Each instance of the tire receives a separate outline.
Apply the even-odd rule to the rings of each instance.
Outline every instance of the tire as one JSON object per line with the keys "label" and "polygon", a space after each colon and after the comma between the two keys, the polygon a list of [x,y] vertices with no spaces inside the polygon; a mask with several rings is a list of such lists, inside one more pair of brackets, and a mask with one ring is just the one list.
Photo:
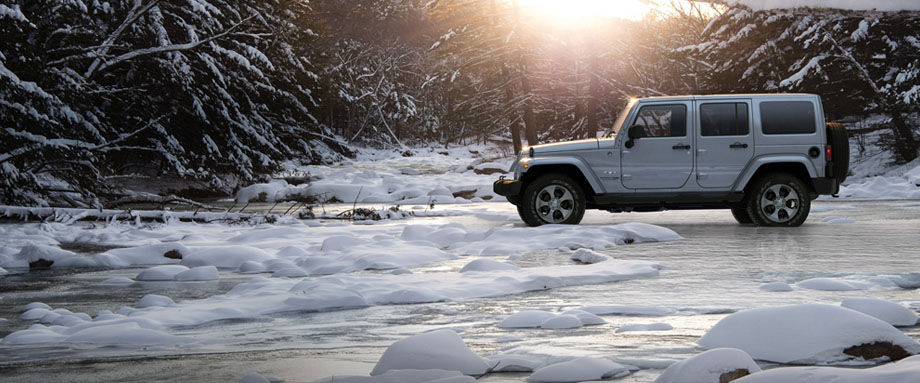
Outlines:
{"label": "tire", "polygon": [[540,176],[525,186],[522,200],[518,210],[523,221],[530,226],[539,226],[545,224],[578,224],[584,216],[586,197],[581,186],[571,178],[561,174],[551,173]]}
{"label": "tire", "polygon": [[826,123],[827,142],[832,148],[832,159],[833,164],[832,171],[832,175],[837,181],[839,185],[846,179],[849,171],[849,145],[848,132],[842,124],[838,123]]}
{"label": "tire", "polygon": [[731,208],[731,212],[733,216],[739,224],[752,224],[754,223],[752,219],[748,213],[746,208],[740,207],[742,208]]}
{"label": "tire", "polygon": [[754,223],[761,226],[796,227],[805,222],[810,211],[811,202],[809,189],[798,177],[784,173],[773,173],[762,177],[755,182],[745,197],[745,204],[747,213]]}

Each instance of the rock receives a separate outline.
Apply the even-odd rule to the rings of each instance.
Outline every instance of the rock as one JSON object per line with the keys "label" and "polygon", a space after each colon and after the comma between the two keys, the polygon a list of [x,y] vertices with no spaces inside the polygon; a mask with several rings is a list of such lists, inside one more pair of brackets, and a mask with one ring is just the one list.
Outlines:
{"label": "rock", "polygon": [[751,372],[746,369],[738,369],[732,371],[721,374],[719,378],[719,383],[728,383],[740,378],[751,374]]}
{"label": "rock", "polygon": [[178,251],[175,249],[173,249],[166,252],[165,252],[163,256],[170,259],[174,259],[181,260],[182,258],[182,254]]}
{"label": "rock", "polygon": [[54,261],[52,260],[47,260],[42,258],[38,258],[40,259],[30,262],[29,263],[29,270],[40,270],[49,269],[53,265]]}
{"label": "rock", "polygon": [[888,342],[872,342],[874,343],[864,344],[847,348],[842,353],[866,360],[870,360],[883,357],[888,357],[890,360],[895,361],[903,359],[911,355],[902,347]]}
{"label": "rock", "polygon": [[476,194],[477,190],[460,190],[462,191],[453,192],[452,195],[453,197],[458,198],[471,199],[475,197],[475,192]]}
{"label": "rock", "polygon": [[505,169],[494,168],[488,167],[485,167],[481,168],[477,168],[473,169],[474,173],[477,174],[483,175],[502,174],[506,173],[508,171]]}

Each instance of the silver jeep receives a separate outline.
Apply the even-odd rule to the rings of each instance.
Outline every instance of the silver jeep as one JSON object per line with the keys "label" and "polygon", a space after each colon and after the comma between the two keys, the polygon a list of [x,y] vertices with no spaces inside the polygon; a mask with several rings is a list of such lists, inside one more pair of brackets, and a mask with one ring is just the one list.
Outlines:
{"label": "silver jeep", "polygon": [[515,179],[500,179],[493,184],[494,191],[516,205],[520,216],[529,225],[580,223],[586,209],[601,209],[616,212],[728,208],[739,223],[769,226],[799,226],[807,219],[812,200],[823,194],[836,194],[847,175],[849,152],[847,133],[842,125],[825,122],[820,97],[810,94],[738,94],[733,95],[681,96],[632,99],[620,114],[611,134],[606,137],[533,146],[523,149],[511,167]]}

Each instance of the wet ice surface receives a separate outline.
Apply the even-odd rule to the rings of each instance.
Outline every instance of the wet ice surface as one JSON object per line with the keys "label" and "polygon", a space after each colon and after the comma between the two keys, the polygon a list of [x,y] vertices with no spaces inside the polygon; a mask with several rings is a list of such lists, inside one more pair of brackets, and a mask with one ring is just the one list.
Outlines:
{"label": "wet ice surface", "polygon": [[[553,356],[603,356],[644,368],[618,382],[652,382],[667,361],[684,359],[702,351],[693,343],[727,313],[747,308],[804,303],[838,304],[848,297],[877,297],[905,304],[920,303],[916,290],[884,286],[893,277],[920,273],[920,206],[896,202],[816,201],[812,215],[803,227],[791,229],[738,226],[727,211],[689,211],[623,214],[588,212],[583,225],[641,222],[664,226],[678,232],[684,240],[623,246],[598,251],[614,258],[656,261],[667,267],[657,278],[561,288],[492,298],[426,304],[377,306],[362,309],[312,313],[285,313],[255,320],[221,322],[175,329],[169,333],[218,340],[192,349],[142,349],[82,346],[0,346],[0,375],[28,381],[66,378],[81,381],[140,381],[181,379],[193,381],[235,381],[252,370],[294,381],[308,381],[332,375],[364,375],[369,373],[387,346],[399,339],[433,329],[448,328],[459,330],[464,341],[480,356],[508,352]],[[0,324],[0,337],[29,325],[16,319],[22,306],[35,300],[89,314],[133,304],[147,293],[166,295],[177,301],[220,294],[252,276],[223,271],[219,282],[145,282],[126,287],[99,284],[108,277],[134,277],[140,269],[74,272],[50,271],[0,278],[0,317],[11,321]],[[546,309],[558,312],[590,305],[652,306],[669,309],[672,314],[654,317],[605,315],[608,324],[570,329],[504,329],[497,326],[501,319],[521,310]],[[413,218],[412,224],[459,222],[471,228],[481,229],[519,222],[510,204],[490,203],[445,207],[478,214],[450,217]],[[817,277],[841,278],[874,286],[864,291],[823,291],[798,288],[795,283]],[[529,252],[512,261],[522,267],[572,264],[571,253],[557,250]],[[465,257],[410,269],[416,273],[457,271],[472,259]],[[621,325],[659,323],[673,325],[673,330],[614,333]],[[487,374],[480,381],[524,381],[528,373]],[[793,286],[792,292],[767,292],[758,287],[767,282],[784,282]],[[915,339],[920,339],[918,327],[901,329]]]}

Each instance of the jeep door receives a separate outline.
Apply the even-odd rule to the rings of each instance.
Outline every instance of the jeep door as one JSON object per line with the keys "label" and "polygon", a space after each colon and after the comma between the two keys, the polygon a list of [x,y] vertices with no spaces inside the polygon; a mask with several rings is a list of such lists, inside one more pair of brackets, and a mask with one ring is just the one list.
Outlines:
{"label": "jeep door", "polygon": [[[642,128],[642,137],[630,140],[624,137],[621,152],[621,177],[623,185],[630,189],[680,189],[690,177],[693,167],[693,143],[690,120],[688,116],[692,106],[691,101],[663,101],[640,104],[638,111],[626,127],[638,125]],[[621,132],[622,136],[627,136],[626,132]],[[631,148],[629,143],[626,141],[632,141]]]}
{"label": "jeep door", "polygon": [[751,125],[751,99],[719,99],[718,100],[696,101],[697,150],[697,183],[704,188],[726,188],[731,187],[754,155],[754,140]]}

